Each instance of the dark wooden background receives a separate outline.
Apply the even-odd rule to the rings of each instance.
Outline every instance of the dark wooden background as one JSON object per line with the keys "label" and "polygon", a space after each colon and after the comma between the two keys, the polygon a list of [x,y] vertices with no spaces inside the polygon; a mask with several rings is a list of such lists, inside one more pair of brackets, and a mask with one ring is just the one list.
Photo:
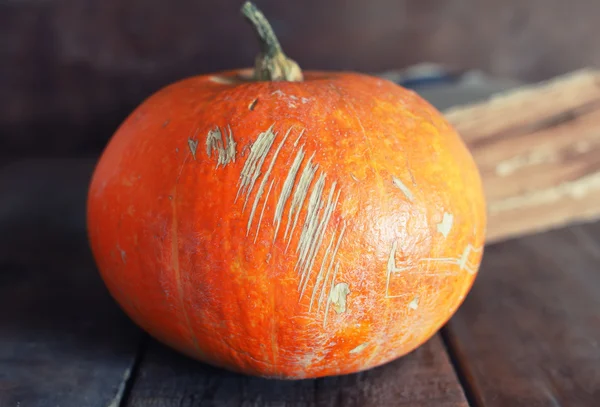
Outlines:
{"label": "dark wooden background", "polygon": [[[251,30],[239,15],[240,0],[0,0],[0,152],[5,156],[71,155],[98,151],[126,114],[144,98],[166,84],[184,76],[218,70],[251,65],[257,47]],[[271,20],[287,52],[305,68],[348,69],[373,72],[400,68],[420,62],[439,62],[455,69],[480,68],[495,75],[529,81],[542,79],[580,67],[600,64],[597,19],[600,15],[600,2],[593,0],[308,0],[301,1],[255,0]]]}
{"label": "dark wooden background", "polygon": [[[600,223],[567,228],[498,244],[487,249],[480,277],[464,305],[442,332],[409,356],[368,372],[336,378],[296,382],[273,382],[236,375],[196,363],[160,345],[135,327],[110,298],[95,268],[86,240],[85,202],[88,183],[97,155],[117,126],[141,100],[163,86],[185,76],[250,65],[257,50],[256,38],[239,14],[240,0],[0,0],[0,311],[0,406],[46,407],[117,406],[193,407],[202,405],[401,406],[597,406],[600,399],[600,273]],[[308,69],[346,69],[373,72],[398,69],[420,62],[436,62],[455,70],[481,69],[493,75],[527,82],[545,79],[580,67],[600,65],[599,0],[255,0],[271,20],[288,54]]]}

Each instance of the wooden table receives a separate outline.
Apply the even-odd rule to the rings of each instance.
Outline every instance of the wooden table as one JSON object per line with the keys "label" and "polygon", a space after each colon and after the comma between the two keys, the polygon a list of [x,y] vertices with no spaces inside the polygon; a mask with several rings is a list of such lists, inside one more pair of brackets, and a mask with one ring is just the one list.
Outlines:
{"label": "wooden table", "polygon": [[151,339],[134,326],[110,298],[97,273],[87,247],[84,212],[87,183],[95,159],[33,160],[4,163],[0,168],[0,311],[0,407],[126,407],[259,406],[527,406],[600,406],[600,223],[575,226],[488,246],[477,282],[463,306],[441,333],[409,355],[384,366],[355,375],[303,381],[271,381],[237,375],[189,360]]}

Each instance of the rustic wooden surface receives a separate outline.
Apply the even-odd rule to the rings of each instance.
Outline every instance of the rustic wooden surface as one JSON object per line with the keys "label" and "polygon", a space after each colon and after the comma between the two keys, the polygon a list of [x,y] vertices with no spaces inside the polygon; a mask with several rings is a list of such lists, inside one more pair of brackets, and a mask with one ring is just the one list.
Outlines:
{"label": "rustic wooden surface", "polygon": [[[167,84],[184,76],[251,65],[257,49],[256,41],[248,25],[239,18],[240,0],[201,1],[197,0],[176,0],[167,5],[161,0],[5,0],[0,2],[0,90],[4,103],[0,113],[0,153],[32,154],[98,151],[127,113],[144,98]],[[436,62],[458,69],[482,69],[497,76],[536,81],[586,66],[600,65],[599,29],[596,21],[600,11],[600,2],[593,0],[321,0],[290,1],[256,0],[273,23],[288,54],[304,67],[312,69],[348,69],[372,72],[405,67],[420,62]]]}
{"label": "rustic wooden surface", "polygon": [[495,407],[570,406],[599,406],[600,399],[600,223],[559,230],[509,241],[487,248],[482,269],[471,293],[446,330],[449,345],[457,356],[458,368],[468,380],[468,391],[472,393],[478,406]]}
{"label": "rustic wooden surface", "polygon": [[87,248],[84,219],[85,189],[93,161],[87,160],[24,161],[2,166],[0,172],[0,292],[0,407],[118,407],[137,352],[141,334],[118,308],[104,289]]}
{"label": "rustic wooden surface", "polygon": [[277,381],[246,377],[198,364],[171,351],[153,341],[145,355],[134,381],[126,407],[168,407],[212,405],[217,406],[335,406],[353,407],[386,406],[415,406],[464,407],[469,406],[440,339],[437,335],[426,344],[406,357],[375,369],[357,374],[313,380],[289,381]]}

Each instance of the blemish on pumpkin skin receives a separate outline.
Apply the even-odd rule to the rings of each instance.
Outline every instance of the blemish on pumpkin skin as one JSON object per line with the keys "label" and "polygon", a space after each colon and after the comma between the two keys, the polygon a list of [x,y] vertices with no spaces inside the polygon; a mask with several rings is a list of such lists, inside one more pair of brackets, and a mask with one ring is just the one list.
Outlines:
{"label": "blemish on pumpkin skin", "polygon": [[253,111],[256,106],[258,102],[258,98],[255,99],[249,104],[248,109],[251,111]]}
{"label": "blemish on pumpkin skin", "polygon": [[286,202],[291,195],[298,172],[305,155],[304,148],[305,147],[301,146],[289,170],[283,185],[276,207],[274,216],[275,230],[273,239],[276,239],[281,224]]}
{"label": "blemish on pumpkin skin", "polygon": [[256,243],[262,222],[262,221],[267,203],[275,180],[274,178],[271,182],[266,194],[262,209],[260,214],[256,232],[254,243]]}
{"label": "blemish on pumpkin skin", "polygon": [[339,263],[336,263],[331,283],[331,287],[327,298],[326,305],[324,313],[323,327],[324,329],[327,323],[327,319],[329,312],[329,308],[331,303],[332,295],[338,270],[339,270]]}
{"label": "blemish on pumpkin skin", "polygon": [[[179,239],[178,216],[176,201],[174,200],[171,206],[172,215],[170,236],[171,238],[171,246],[170,250],[171,260],[171,267],[173,271],[173,277],[177,290],[180,312],[182,313],[185,324],[194,346],[196,350],[200,355],[204,355],[204,353],[200,347],[198,340],[192,327],[185,303],[185,297],[181,273],[179,257]],[[177,191],[176,186],[172,195],[176,195]]]}
{"label": "blemish on pumpkin skin", "polygon": [[437,224],[437,231],[442,234],[446,239],[447,237],[450,232],[453,225],[453,215],[450,213],[443,213],[443,218],[441,222]]}
{"label": "blemish on pumpkin skin", "polygon": [[403,297],[407,294],[393,295],[389,295],[389,285],[392,274],[404,271],[408,268],[406,267],[397,267],[395,258],[397,249],[397,241],[393,241],[392,245],[388,259],[387,266],[386,281],[386,285],[385,298],[394,298]]}
{"label": "blemish on pumpkin skin", "polygon": [[253,187],[261,173],[262,166],[274,142],[276,135],[273,131],[274,123],[265,131],[259,134],[255,142],[251,145],[249,154],[244,164],[244,166],[240,175],[239,185],[235,200],[236,202],[240,195],[245,195],[245,199],[243,209],[244,210],[247,204],[249,196],[252,194]]}
{"label": "blemish on pumpkin skin", "polygon": [[462,254],[458,263],[460,270],[462,270],[466,271],[470,274],[475,274],[476,270],[474,266],[470,264],[468,259],[470,254],[473,252],[478,252],[482,249],[481,248],[477,249],[475,248],[470,244],[468,244]]}
{"label": "blemish on pumpkin skin", "polygon": [[339,200],[341,190],[337,190],[337,193],[335,199],[333,197],[336,190],[337,183],[334,181],[330,189],[330,191],[326,205],[316,230],[313,234],[308,246],[308,256],[305,261],[302,274],[306,275],[301,293],[301,297],[306,289],[306,286],[310,278],[313,266],[318,252],[320,251],[325,232],[330,220]]}
{"label": "blemish on pumpkin skin", "polygon": [[[295,230],[299,216],[311,183],[318,168],[318,164],[311,164],[315,154],[314,152],[305,165],[293,195],[290,209],[288,213],[288,221],[284,235],[284,239],[288,237],[288,232],[290,233],[286,247],[286,251],[291,242],[294,230]],[[292,223],[292,217],[294,217],[293,224]]]}
{"label": "blemish on pumpkin skin", "polygon": [[275,91],[270,95],[277,96],[278,96],[282,98],[287,99],[288,107],[291,108],[296,108],[298,102],[305,104],[307,103],[311,100],[305,97],[299,97],[294,95],[290,95],[285,93],[280,89],[279,89]]}
{"label": "blemish on pumpkin skin", "polygon": [[236,154],[236,148],[237,144],[234,140],[232,131],[230,126],[228,126],[225,132],[225,142],[223,139],[223,133],[219,127],[216,127],[208,132],[206,140],[206,151],[208,156],[212,158],[212,153],[216,151],[217,161],[217,168],[221,165],[225,166],[231,162],[235,162]]}
{"label": "blemish on pumpkin skin", "polygon": [[199,141],[198,140],[194,140],[190,138],[189,140],[188,138],[188,144],[190,151],[192,154],[193,159],[196,160],[196,153]]}
{"label": "blemish on pumpkin skin", "polygon": [[299,253],[299,257],[295,267],[296,270],[299,266],[302,270],[300,282],[301,287],[306,271],[306,267],[302,267],[305,261],[309,249],[312,244],[314,237],[314,233],[316,229],[318,221],[318,212],[322,205],[321,201],[324,188],[326,175],[325,173],[321,173],[310,195],[304,225],[302,226],[301,233],[295,253]]}
{"label": "blemish on pumpkin skin", "polygon": [[165,128],[170,122],[170,120],[168,119],[164,121],[162,125],[162,128]]}
{"label": "blemish on pumpkin skin", "polygon": [[343,282],[335,285],[332,290],[329,299],[332,304],[335,311],[338,314],[346,312],[347,304],[347,297],[351,292],[347,283]]}
{"label": "blemish on pumpkin skin", "polygon": [[302,130],[297,138],[294,143],[294,147],[298,147],[297,146],[300,140],[303,136],[305,132],[305,129],[302,129]]}
{"label": "blemish on pumpkin skin", "polygon": [[[270,164],[268,168],[263,177],[253,203],[247,227],[247,236],[251,228],[254,214],[258,205],[258,203],[262,195],[267,182],[272,171],[273,170],[279,154],[281,150],[293,128],[290,128],[285,135],[283,139],[275,151]],[[268,149],[264,155],[268,154]],[[273,138],[276,137],[274,133]]]}
{"label": "blemish on pumpkin skin", "polygon": [[124,265],[125,264],[127,263],[127,255],[125,250],[121,249],[121,248],[118,244],[117,246],[117,250],[119,251],[121,259]]}
{"label": "blemish on pumpkin skin", "polygon": [[[475,274],[477,271],[477,265],[472,263],[469,258],[474,253],[480,253],[483,247],[474,248],[469,242],[465,247],[461,255],[457,257],[428,257],[419,259],[419,263],[422,265],[426,265],[428,271],[432,264],[441,264],[458,266],[458,272],[465,271],[470,274]],[[416,271],[410,274],[418,274],[422,276],[450,276],[456,274],[456,272],[451,270],[450,271],[444,270],[444,272],[430,272]]]}
{"label": "blemish on pumpkin skin", "polygon": [[365,343],[361,344],[349,351],[350,354],[354,354],[362,352],[368,345],[368,343]]}
{"label": "blemish on pumpkin skin", "polygon": [[400,189],[407,199],[412,202],[414,198],[413,194],[410,190],[401,180],[396,177],[392,177],[393,184]]}
{"label": "blemish on pumpkin skin", "polygon": [[408,304],[408,308],[414,310],[418,309],[419,303],[419,297],[418,295],[414,297],[412,301]]}
{"label": "blemish on pumpkin skin", "polygon": [[[333,267],[334,262],[347,226],[345,222],[340,233],[334,250],[332,254],[331,258],[323,284],[323,287],[320,294],[318,307],[317,311],[320,311],[321,306],[325,297],[324,296],[328,283],[330,273]],[[331,287],[333,287],[339,266],[339,263],[336,263],[333,275],[331,282]],[[327,300],[325,315],[325,322],[329,306],[329,302]],[[335,235],[335,231],[332,238],[332,240]]]}
{"label": "blemish on pumpkin skin", "polygon": [[[325,270],[325,266],[330,253],[333,247],[334,242],[336,235],[337,227],[332,234],[329,245],[327,247],[322,260],[321,265],[313,290],[309,305],[309,313],[312,309],[312,305],[316,295],[319,289],[321,289],[321,293],[318,302],[319,306],[318,310],[320,310],[320,304],[322,300],[323,294],[326,288],[327,282],[329,277],[329,273],[331,266],[327,269],[327,273],[324,278],[323,286],[321,288],[320,284],[323,279],[323,273]],[[334,259],[332,258],[331,263]]]}

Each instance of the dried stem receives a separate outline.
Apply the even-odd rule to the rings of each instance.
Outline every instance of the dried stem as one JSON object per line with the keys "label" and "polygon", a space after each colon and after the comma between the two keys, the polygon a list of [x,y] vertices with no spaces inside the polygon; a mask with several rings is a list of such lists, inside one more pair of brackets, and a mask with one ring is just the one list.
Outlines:
{"label": "dried stem", "polygon": [[243,6],[241,11],[247,20],[252,24],[259,39],[261,48],[261,52],[256,59],[254,76],[256,80],[277,81],[303,81],[302,71],[296,62],[286,56],[283,52],[279,42],[270,24],[262,12],[252,2],[248,1]]}

